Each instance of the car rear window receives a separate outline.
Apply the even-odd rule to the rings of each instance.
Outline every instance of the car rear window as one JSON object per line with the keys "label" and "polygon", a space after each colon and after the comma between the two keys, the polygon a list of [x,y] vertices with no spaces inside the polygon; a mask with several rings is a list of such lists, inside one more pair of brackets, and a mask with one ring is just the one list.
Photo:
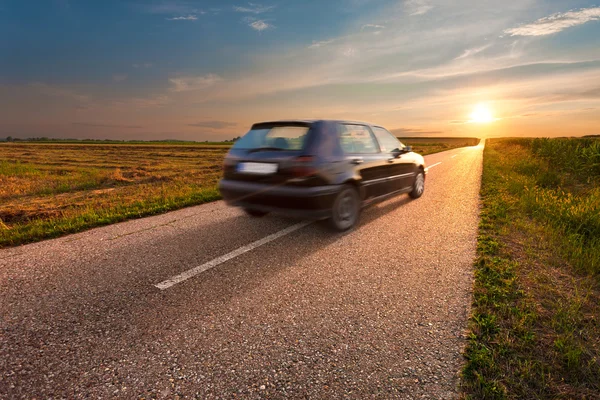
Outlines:
{"label": "car rear window", "polygon": [[244,149],[248,150],[262,148],[274,148],[284,150],[302,150],[306,137],[311,127],[294,125],[292,126],[277,126],[253,128],[241,138],[235,142],[233,149]]}

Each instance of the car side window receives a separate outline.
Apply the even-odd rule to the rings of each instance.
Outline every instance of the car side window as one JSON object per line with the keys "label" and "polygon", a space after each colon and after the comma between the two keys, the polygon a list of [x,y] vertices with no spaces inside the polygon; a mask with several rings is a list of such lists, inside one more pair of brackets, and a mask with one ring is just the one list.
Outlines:
{"label": "car side window", "polygon": [[340,127],[339,138],[340,136],[340,144],[344,152],[344,153],[371,154],[378,153],[378,147],[375,139],[368,128],[362,125],[342,124]]}
{"label": "car side window", "polygon": [[381,148],[381,152],[390,152],[395,149],[403,149],[404,146],[395,136],[385,129],[380,127],[373,127],[373,132],[377,139]]}

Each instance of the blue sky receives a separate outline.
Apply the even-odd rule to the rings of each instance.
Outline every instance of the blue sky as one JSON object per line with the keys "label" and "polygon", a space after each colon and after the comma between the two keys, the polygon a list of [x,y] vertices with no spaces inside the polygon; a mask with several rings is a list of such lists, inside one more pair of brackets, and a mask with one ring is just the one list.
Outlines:
{"label": "blue sky", "polygon": [[[600,6],[588,1],[498,1],[362,0],[241,2],[160,0],[152,1],[97,1],[51,0],[39,2],[0,0],[0,115],[0,135],[96,138],[222,140],[243,134],[254,121],[288,118],[328,118],[365,120],[380,123],[404,135],[462,135],[539,136],[600,134]],[[473,120],[472,111],[481,103],[494,115],[494,122],[480,123]]]}

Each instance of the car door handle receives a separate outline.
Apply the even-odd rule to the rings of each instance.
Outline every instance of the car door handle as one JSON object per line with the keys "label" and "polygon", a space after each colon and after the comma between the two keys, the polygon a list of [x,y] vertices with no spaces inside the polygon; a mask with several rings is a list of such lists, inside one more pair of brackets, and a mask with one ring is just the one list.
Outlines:
{"label": "car door handle", "polygon": [[351,163],[354,164],[361,164],[365,161],[361,158],[354,158],[356,159],[352,159]]}

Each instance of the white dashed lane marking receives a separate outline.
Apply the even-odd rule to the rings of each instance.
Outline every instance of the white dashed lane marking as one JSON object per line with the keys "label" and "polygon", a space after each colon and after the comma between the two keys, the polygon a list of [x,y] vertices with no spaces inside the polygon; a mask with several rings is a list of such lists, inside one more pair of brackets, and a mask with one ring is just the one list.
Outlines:
{"label": "white dashed lane marking", "polygon": [[162,291],[195,276],[205,271],[221,264],[238,256],[279,238],[298,230],[312,223],[312,221],[306,221],[294,225],[261,239],[239,248],[227,254],[212,260],[206,263],[186,271],[157,284],[153,285]]}
{"label": "white dashed lane marking", "polygon": [[442,163],[443,162],[440,162],[436,163],[432,165],[428,166],[428,169],[430,169]]}

